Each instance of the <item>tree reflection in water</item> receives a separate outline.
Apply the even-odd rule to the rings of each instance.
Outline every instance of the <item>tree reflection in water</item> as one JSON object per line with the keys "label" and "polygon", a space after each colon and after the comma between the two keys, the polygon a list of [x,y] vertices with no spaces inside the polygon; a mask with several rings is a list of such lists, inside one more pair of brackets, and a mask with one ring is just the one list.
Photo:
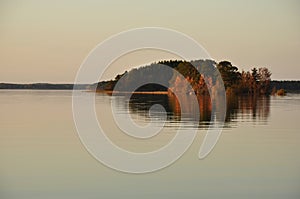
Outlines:
{"label": "tree reflection in water", "polygon": [[[158,103],[164,107],[167,114],[167,120],[174,122],[178,122],[184,120],[195,120],[195,118],[199,118],[195,112],[197,105],[191,104],[189,99],[190,97],[189,95],[185,95],[181,96],[182,100],[182,104],[180,104],[176,96],[172,95],[140,94],[133,94],[129,100],[129,108],[132,114],[138,114],[148,119],[149,115],[149,108]],[[262,121],[266,122],[269,116],[270,112],[270,97],[266,96],[238,96],[230,95],[226,97],[227,105],[226,109],[225,126],[235,122],[246,121],[252,120],[253,121]],[[212,103],[214,103],[209,96],[198,96],[198,103],[200,114],[200,118],[199,125],[202,127],[207,127],[213,115],[212,114]],[[159,117],[159,112],[155,113],[155,111],[150,116]]]}

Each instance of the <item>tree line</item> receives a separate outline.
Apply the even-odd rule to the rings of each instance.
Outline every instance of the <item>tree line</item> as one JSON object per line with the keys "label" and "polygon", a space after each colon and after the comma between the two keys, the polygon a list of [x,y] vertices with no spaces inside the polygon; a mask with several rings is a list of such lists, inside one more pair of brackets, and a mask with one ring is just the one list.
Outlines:
{"label": "tree line", "polygon": [[[271,76],[272,74],[268,68],[264,67],[259,68],[255,67],[248,71],[239,71],[238,67],[233,65],[228,61],[222,61],[218,63],[213,60],[196,60],[188,62],[189,61],[175,60],[165,60],[145,66],[126,71],[122,74],[117,75],[114,80],[97,83],[97,90],[113,90],[118,81],[118,86],[117,90],[121,91],[125,91],[138,85],[142,85],[135,91],[168,91],[169,88],[173,89],[181,90],[184,92],[190,92],[182,87],[182,82],[187,80],[196,94],[208,94],[210,90],[217,86],[220,83],[218,74],[221,75],[227,93],[246,95],[269,95],[275,88],[280,89],[282,84],[271,80]],[[154,79],[159,82],[163,82],[164,86],[153,83],[143,85],[143,82],[150,82]],[[174,70],[166,70],[166,66],[170,67]],[[298,84],[294,89],[300,89]],[[179,76],[177,72],[181,73],[181,77]]]}

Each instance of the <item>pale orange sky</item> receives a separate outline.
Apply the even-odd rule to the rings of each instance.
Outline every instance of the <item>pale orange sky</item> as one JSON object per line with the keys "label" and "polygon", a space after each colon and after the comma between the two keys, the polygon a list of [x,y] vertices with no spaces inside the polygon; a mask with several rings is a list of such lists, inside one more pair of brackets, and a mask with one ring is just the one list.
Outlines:
{"label": "pale orange sky", "polygon": [[[268,67],[273,73],[272,79],[300,79],[300,24],[300,2],[296,0],[279,1],[275,0],[233,1],[163,1],[159,0],[145,1],[123,1],[119,0],[101,1],[88,0],[84,1],[52,1],[36,0],[18,1],[0,0],[0,82],[18,82],[22,83],[37,82],[73,82],[80,65],[89,52],[98,44],[112,35],[129,29],[148,26],[163,27],[173,29],[189,35],[202,45],[216,61],[228,60],[242,69],[247,70],[255,66],[259,67],[264,66]],[[110,67],[103,79],[109,79],[131,67],[158,60],[175,58],[175,56],[165,52],[148,50],[143,52],[136,52],[121,58]]]}

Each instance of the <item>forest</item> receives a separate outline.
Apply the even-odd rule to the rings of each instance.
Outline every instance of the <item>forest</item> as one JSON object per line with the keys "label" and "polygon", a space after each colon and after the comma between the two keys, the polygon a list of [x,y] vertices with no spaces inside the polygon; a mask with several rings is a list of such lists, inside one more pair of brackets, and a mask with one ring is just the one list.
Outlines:
{"label": "forest", "polygon": [[[213,60],[197,60],[188,62],[179,60],[171,60],[167,61],[162,61],[145,66],[126,71],[122,74],[117,75],[114,80],[96,83],[98,91],[109,90],[113,90],[118,81],[118,86],[116,90],[121,91],[127,91],[134,87],[134,85],[143,85],[135,90],[138,91],[162,91],[175,90],[185,92],[190,92],[187,88],[183,88],[182,82],[187,80],[190,84],[194,92],[199,95],[204,95],[209,94],[209,90],[219,85],[219,80],[218,71],[222,78],[227,93],[243,95],[268,95],[276,93],[277,90],[284,89],[288,91],[296,91],[300,90],[300,86],[299,81],[290,82],[286,81],[271,81],[271,71],[265,67],[254,67],[248,71],[239,71],[239,68],[228,61],[222,61],[218,63]],[[146,84],[144,85],[141,83],[153,80],[154,79],[159,82],[163,82],[164,86],[153,83]],[[173,70],[166,70],[166,66],[170,66]],[[181,73],[180,77],[177,72]]]}

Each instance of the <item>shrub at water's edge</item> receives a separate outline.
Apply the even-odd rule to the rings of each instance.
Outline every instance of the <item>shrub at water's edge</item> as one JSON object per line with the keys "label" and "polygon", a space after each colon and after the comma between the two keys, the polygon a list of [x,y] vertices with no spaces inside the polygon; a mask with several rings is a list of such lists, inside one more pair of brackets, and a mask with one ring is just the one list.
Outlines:
{"label": "shrub at water's edge", "polygon": [[278,91],[277,89],[276,95],[281,96],[287,95],[286,94],[286,93],[284,89],[279,89]]}

